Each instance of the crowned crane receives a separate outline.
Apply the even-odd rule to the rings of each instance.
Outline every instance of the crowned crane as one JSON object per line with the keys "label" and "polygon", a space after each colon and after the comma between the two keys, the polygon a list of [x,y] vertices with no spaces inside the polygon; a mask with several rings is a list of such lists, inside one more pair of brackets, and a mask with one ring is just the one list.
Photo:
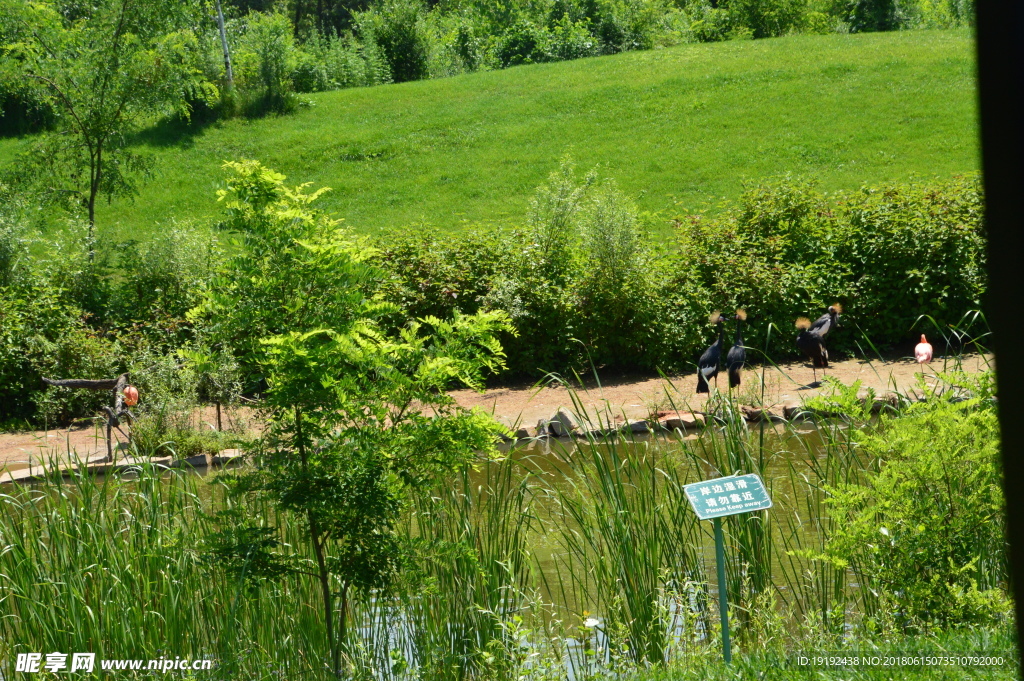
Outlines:
{"label": "crowned crane", "polygon": [[697,393],[709,393],[709,380],[714,378],[717,386],[717,377],[724,339],[724,327],[725,317],[715,310],[709,317],[710,322],[717,325],[718,331],[718,338],[701,356],[698,363],[698,376]]}
{"label": "crowned crane", "polygon": [[742,326],[747,316],[745,310],[741,309],[737,309],[735,317],[737,322],[736,333],[734,343],[728,352],[726,358],[726,364],[729,380],[730,388],[739,386],[741,382],[741,374],[745,361],[745,349],[743,343]]}
{"label": "crowned crane", "polygon": [[824,341],[830,330],[838,325],[838,317],[842,311],[842,307],[836,303],[828,307],[827,312],[812,323],[809,319],[803,317],[796,319],[796,328],[801,330],[796,339],[796,343],[801,352],[811,360],[814,373],[814,382],[817,383],[816,368],[828,368],[828,354]]}

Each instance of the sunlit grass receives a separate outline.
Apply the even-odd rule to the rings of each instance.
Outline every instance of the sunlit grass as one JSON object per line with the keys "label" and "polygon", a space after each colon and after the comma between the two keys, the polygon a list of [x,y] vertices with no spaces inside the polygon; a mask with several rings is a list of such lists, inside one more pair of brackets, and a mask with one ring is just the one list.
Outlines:
{"label": "sunlit grass", "polygon": [[[667,230],[668,218],[714,207],[724,198],[736,199],[745,181],[786,173],[813,177],[825,191],[913,178],[945,177],[978,169],[973,39],[967,31],[910,31],[859,35],[805,36],[684,46],[425,81],[302,96],[311,104],[292,115],[255,120],[232,120],[184,134],[167,127],[141,135],[139,146],[156,155],[156,174],[133,205],[120,200],[98,207],[100,232],[116,239],[143,238],[175,221],[217,215],[215,192],[223,183],[222,161],[253,157],[289,176],[291,182],[333,187],[323,204],[361,233],[422,223],[455,230],[471,223],[503,225],[522,223],[533,190],[570,153],[582,169],[598,165],[646,210],[660,213],[654,228]],[[26,140],[0,140],[0,166],[10,162]]]}

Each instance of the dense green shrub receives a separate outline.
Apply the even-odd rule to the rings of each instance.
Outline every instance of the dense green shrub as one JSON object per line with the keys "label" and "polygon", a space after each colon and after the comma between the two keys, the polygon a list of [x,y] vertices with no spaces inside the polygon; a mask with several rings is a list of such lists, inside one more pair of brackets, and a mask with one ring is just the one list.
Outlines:
{"label": "dense green shrub", "polygon": [[671,370],[690,368],[711,338],[706,322],[710,310],[744,307],[750,316],[745,343],[778,358],[795,355],[793,321],[800,316],[817,316],[836,300],[846,307],[838,329],[828,340],[833,353],[911,342],[918,317],[929,314],[941,328],[958,322],[967,311],[980,308],[985,285],[980,189],[976,178],[959,178],[947,183],[923,186],[907,185],[826,197],[807,182],[786,178],[748,188],[738,205],[713,220],[698,216],[677,220],[675,241],[657,246],[647,238],[643,218],[624,196],[592,174],[579,178],[568,164],[553,175],[532,202],[526,231],[417,238],[387,236],[379,242],[388,279],[385,295],[411,316],[474,312],[480,305],[508,311],[520,335],[502,340],[514,373],[526,374],[587,368],[588,360],[622,369]]}
{"label": "dense green shrub", "polygon": [[550,37],[544,26],[539,26],[528,20],[520,20],[506,30],[497,41],[495,48],[495,56],[499,65],[503,68],[525,64],[542,63],[550,60],[549,45]]}
{"label": "dense green shrub", "polygon": [[729,37],[732,26],[730,13],[725,7],[713,7],[707,2],[693,2],[687,8],[690,21],[689,31],[694,41],[701,42],[715,42],[724,40]]}
{"label": "dense green shrub", "polygon": [[729,10],[735,23],[750,30],[754,38],[760,38],[780,36],[800,29],[806,18],[806,0],[730,0]]}
{"label": "dense green shrub", "polygon": [[268,109],[286,110],[291,107],[292,75],[296,65],[296,52],[291,24],[285,15],[274,13],[251,13],[248,18],[246,29],[235,55],[236,78],[242,81],[242,87],[259,93],[258,105]]}
{"label": "dense green shrub", "polygon": [[550,34],[549,53],[554,60],[568,60],[592,56],[600,54],[600,43],[592,34],[589,29],[589,21],[571,21],[566,16],[552,24]]}
{"label": "dense green shrub", "polygon": [[185,321],[186,312],[197,304],[207,283],[220,265],[223,255],[216,237],[207,231],[183,226],[176,226],[144,244],[128,241],[118,245],[116,271],[119,275],[111,285],[108,319],[109,323],[122,329],[132,328],[147,333],[154,340],[166,338],[182,342],[188,337]]}
{"label": "dense green shrub", "polygon": [[992,385],[979,387],[977,398],[958,403],[945,399],[912,406],[904,416],[887,421],[879,434],[866,437],[859,444],[863,456],[878,460],[878,470],[861,481],[831,490],[831,515],[837,519],[827,546],[831,560],[854,567],[870,602],[877,598],[876,616],[902,625],[983,623],[1008,615],[1009,608],[1004,592],[1008,575],[1006,562],[1005,513],[1002,495],[996,412],[987,396]]}
{"label": "dense green shrub", "polygon": [[378,46],[389,67],[391,78],[396,82],[404,82],[426,78],[429,74],[430,42],[424,19],[424,9],[417,0],[384,0],[367,11],[358,14],[358,26],[363,39]]}
{"label": "dense green shrub", "polygon": [[296,55],[295,66],[291,74],[292,86],[296,92],[303,93],[324,91],[332,88],[326,64],[307,52],[297,50]]}
{"label": "dense green shrub", "polygon": [[891,30],[899,26],[898,4],[897,0],[850,0],[847,8],[851,30],[856,32],[871,31],[884,31]]}
{"label": "dense green shrub", "polygon": [[656,43],[666,9],[658,0],[598,0],[599,16],[596,20],[596,35],[602,44],[603,52],[612,53],[626,51],[651,49]]}
{"label": "dense green shrub", "polygon": [[361,41],[350,34],[328,36],[315,31],[303,45],[297,57],[296,68],[291,77],[298,92],[369,86],[391,82],[390,68],[376,43],[370,38]]}
{"label": "dense green shrub", "polygon": [[850,268],[846,295],[857,304],[851,317],[869,338],[890,342],[911,327],[920,314],[929,314],[943,326],[957,322],[966,310],[980,308],[986,280],[985,255],[985,234],[982,223],[983,203],[979,178],[974,176],[935,186],[906,185],[865,190],[848,197],[839,206],[844,218],[838,231],[838,256]]}

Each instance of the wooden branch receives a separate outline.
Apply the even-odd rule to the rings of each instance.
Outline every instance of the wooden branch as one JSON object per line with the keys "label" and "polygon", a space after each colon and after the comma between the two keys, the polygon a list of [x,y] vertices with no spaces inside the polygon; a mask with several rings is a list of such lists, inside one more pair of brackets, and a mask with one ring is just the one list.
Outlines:
{"label": "wooden branch", "polygon": [[120,430],[121,418],[127,417],[129,425],[133,417],[131,413],[124,405],[124,390],[128,383],[128,374],[125,373],[113,379],[56,379],[42,378],[44,384],[60,387],[95,390],[111,390],[114,398],[114,408],[103,405],[102,409],[107,416],[106,429],[107,461],[116,463],[112,446],[112,431],[115,427],[124,436],[124,432]]}
{"label": "wooden branch", "polygon": [[114,390],[119,382],[125,375],[112,379],[100,379],[96,380],[82,379],[58,379],[42,378],[43,382],[50,386],[95,390]]}

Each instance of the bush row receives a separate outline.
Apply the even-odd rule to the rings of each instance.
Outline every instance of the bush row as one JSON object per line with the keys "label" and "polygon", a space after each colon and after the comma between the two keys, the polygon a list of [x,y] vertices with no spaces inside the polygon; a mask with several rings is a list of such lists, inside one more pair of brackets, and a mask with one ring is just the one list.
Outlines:
{"label": "bush row", "polygon": [[[899,185],[826,195],[807,182],[785,178],[749,187],[737,205],[714,217],[693,216],[674,220],[671,239],[652,239],[650,229],[660,217],[644,214],[609,180],[579,174],[567,160],[536,193],[521,229],[460,233],[398,231],[376,238],[375,261],[382,273],[376,293],[395,307],[389,323],[398,328],[413,319],[499,309],[510,313],[516,331],[504,337],[510,376],[540,377],[548,372],[589,371],[591,367],[672,372],[691,369],[715,333],[707,320],[712,310],[747,309],[746,343],[752,359],[795,357],[793,321],[797,316],[817,316],[836,300],[845,307],[840,327],[828,339],[832,352],[864,352],[914,340],[916,333],[959,323],[966,312],[980,308],[985,287],[981,192],[977,176],[927,184]],[[0,212],[0,420],[65,420],[95,412],[94,398],[66,391],[42,391],[40,376],[105,378],[134,367],[174,366],[188,356],[191,365],[205,367],[187,383],[192,397],[218,400],[240,384],[252,390],[258,382],[225,351],[208,347],[206,329],[187,315],[205,288],[215,286],[224,255],[210,229],[180,227],[149,243],[99,247],[90,262],[83,233],[72,226],[46,242],[30,239],[11,200]],[[168,394],[175,392],[172,369],[148,373],[167,376]]]}
{"label": "bush row", "polygon": [[593,174],[579,178],[568,163],[536,195],[525,230],[458,235],[408,232],[388,235],[380,240],[380,264],[388,273],[385,295],[412,317],[499,308],[511,313],[519,335],[505,338],[511,372],[535,377],[547,371],[587,370],[589,363],[625,370],[690,370],[714,333],[707,321],[712,310],[747,309],[746,344],[776,359],[795,356],[793,322],[799,316],[817,317],[836,300],[845,307],[840,328],[828,340],[833,352],[868,352],[911,341],[917,333],[960,322],[965,313],[980,308],[985,287],[982,199],[977,176],[930,184],[895,185],[825,196],[809,183],[787,178],[747,188],[738,205],[713,218],[695,216],[674,220],[674,238],[657,244],[644,227],[654,217],[642,215],[611,183],[599,181]]}

